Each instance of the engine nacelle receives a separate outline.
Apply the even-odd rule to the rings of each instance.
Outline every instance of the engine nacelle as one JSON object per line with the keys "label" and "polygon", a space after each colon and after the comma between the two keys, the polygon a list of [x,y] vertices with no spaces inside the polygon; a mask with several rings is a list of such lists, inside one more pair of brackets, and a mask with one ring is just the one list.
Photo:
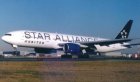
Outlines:
{"label": "engine nacelle", "polygon": [[48,54],[52,53],[56,53],[58,51],[56,49],[52,49],[44,48],[34,48],[35,52],[38,53],[44,53]]}
{"label": "engine nacelle", "polygon": [[63,47],[65,53],[77,54],[81,54],[82,53],[81,50],[80,46],[77,44],[72,43],[68,43],[64,45],[64,49]]}

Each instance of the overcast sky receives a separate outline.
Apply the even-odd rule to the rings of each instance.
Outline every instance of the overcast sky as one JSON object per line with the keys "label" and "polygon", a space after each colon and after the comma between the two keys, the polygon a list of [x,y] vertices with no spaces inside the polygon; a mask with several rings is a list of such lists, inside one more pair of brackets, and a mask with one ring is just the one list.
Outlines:
{"label": "overcast sky", "polygon": [[[140,38],[140,0],[0,0],[0,26],[1,30],[0,33],[0,37],[7,32],[17,30],[34,30],[38,31],[55,32],[69,34],[81,35],[90,36],[94,36],[108,38],[114,38],[117,34],[123,27],[129,19],[133,19],[134,21],[132,28],[131,35],[130,33],[130,38]],[[0,41],[1,46],[7,48],[10,46],[8,44],[7,46],[4,42]]]}

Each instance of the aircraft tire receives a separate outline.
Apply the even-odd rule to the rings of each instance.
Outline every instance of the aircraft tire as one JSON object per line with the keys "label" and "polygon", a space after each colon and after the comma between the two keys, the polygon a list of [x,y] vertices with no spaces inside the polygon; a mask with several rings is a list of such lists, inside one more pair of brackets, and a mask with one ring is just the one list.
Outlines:
{"label": "aircraft tire", "polygon": [[72,55],[62,55],[61,58],[72,58]]}
{"label": "aircraft tire", "polygon": [[89,58],[89,55],[78,55],[78,58]]}

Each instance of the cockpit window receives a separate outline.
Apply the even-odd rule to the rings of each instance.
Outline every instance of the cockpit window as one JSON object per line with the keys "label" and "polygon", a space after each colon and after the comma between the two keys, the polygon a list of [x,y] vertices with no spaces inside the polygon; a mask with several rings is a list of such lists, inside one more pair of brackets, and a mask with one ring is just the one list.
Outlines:
{"label": "cockpit window", "polygon": [[4,34],[10,36],[12,35],[10,34]]}

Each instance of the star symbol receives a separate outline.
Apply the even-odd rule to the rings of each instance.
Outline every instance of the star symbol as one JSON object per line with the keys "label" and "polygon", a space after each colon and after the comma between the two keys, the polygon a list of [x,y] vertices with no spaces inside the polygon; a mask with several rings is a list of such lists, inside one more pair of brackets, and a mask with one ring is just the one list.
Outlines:
{"label": "star symbol", "polygon": [[127,33],[124,29],[121,33],[122,38],[127,38]]}

